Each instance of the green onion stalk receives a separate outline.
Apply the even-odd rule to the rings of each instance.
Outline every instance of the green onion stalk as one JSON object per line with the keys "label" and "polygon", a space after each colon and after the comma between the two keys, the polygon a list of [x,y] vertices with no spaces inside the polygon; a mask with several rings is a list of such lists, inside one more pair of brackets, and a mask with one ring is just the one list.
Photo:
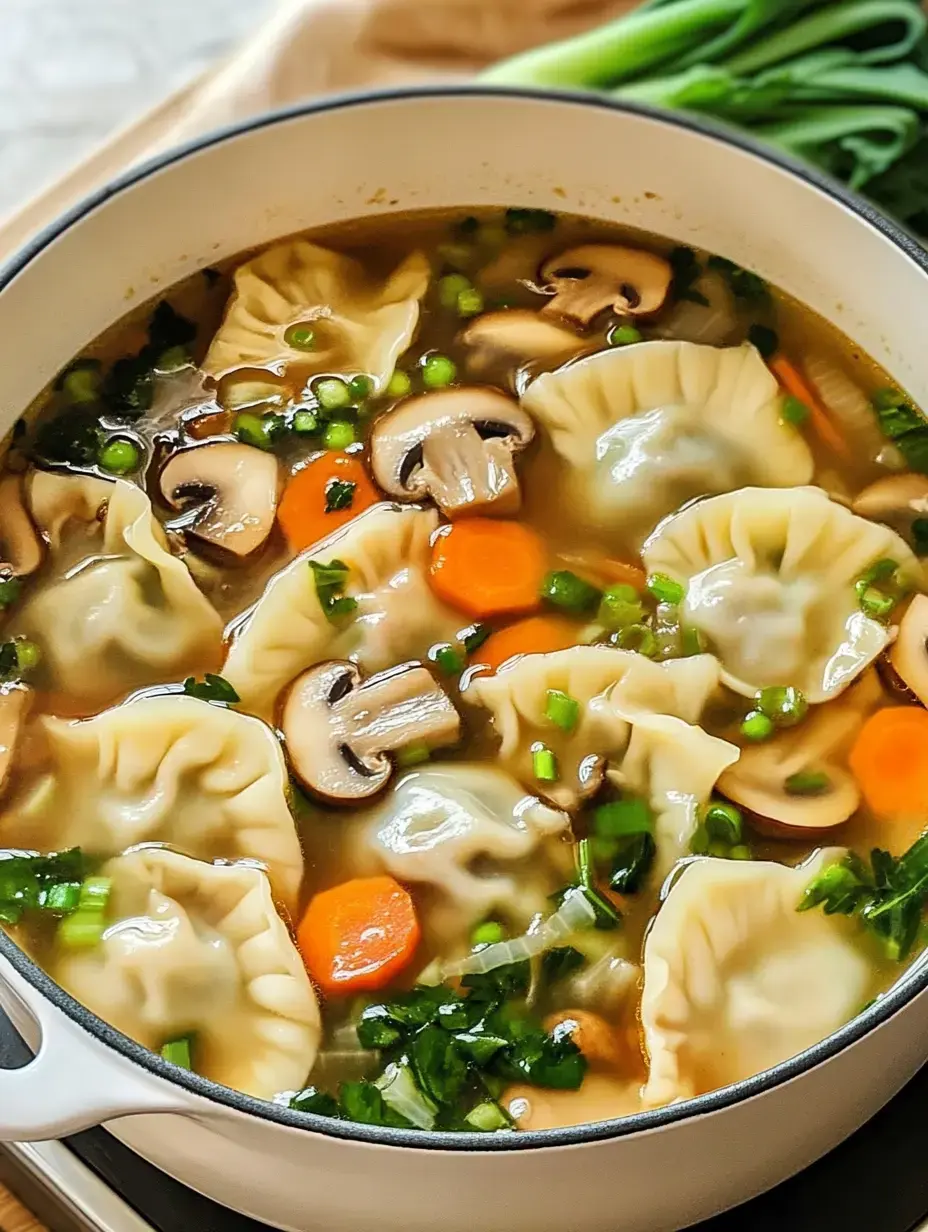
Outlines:
{"label": "green onion stalk", "polygon": [[762,140],[813,163],[869,196],[914,229],[928,234],[928,17],[915,0],[684,0],[648,0],[629,14],[569,39],[525,52],[484,72],[484,81],[607,91],[617,98],[705,115],[748,130]]}

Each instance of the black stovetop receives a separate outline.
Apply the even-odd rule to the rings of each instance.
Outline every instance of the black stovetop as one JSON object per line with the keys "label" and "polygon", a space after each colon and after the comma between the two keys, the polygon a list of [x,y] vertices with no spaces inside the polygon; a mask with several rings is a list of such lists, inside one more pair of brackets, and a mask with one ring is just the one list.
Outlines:
{"label": "black stovetop", "polygon": [[[775,1190],[735,1210],[699,1225],[693,1232],[910,1232],[928,1214],[928,1065],[887,1107],[831,1154]],[[67,1146],[159,1232],[262,1232],[263,1226],[233,1211],[225,1209],[175,1182],[123,1146],[103,1129],[94,1129],[65,1139]],[[20,1038],[0,1011],[0,1069],[24,1065],[30,1054]],[[621,1202],[617,1203],[617,1219],[620,1223]]]}

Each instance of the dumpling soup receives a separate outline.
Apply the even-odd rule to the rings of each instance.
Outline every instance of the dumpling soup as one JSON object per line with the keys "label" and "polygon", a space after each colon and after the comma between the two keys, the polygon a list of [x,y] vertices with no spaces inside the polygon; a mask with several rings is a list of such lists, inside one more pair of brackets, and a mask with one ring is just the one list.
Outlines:
{"label": "dumpling soup", "polygon": [[291,239],[200,273],[94,341],[23,414],[7,442],[1,478],[0,924],[68,991],[134,1041],[220,1084],[331,1118],[427,1131],[512,1132],[611,1118],[697,1096],[773,1067],[839,1029],[897,980],[922,949],[928,878],[928,596],[928,423],[854,345],[752,273],[716,256],[572,217],[519,208],[493,213],[393,217]]}

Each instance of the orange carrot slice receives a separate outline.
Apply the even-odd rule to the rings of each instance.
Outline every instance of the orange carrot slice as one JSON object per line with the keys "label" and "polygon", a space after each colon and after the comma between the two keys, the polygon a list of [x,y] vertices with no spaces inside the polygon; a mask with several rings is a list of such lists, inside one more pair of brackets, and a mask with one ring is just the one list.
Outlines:
{"label": "orange carrot slice", "polygon": [[520,523],[477,517],[456,522],[435,540],[430,575],[432,588],[445,602],[472,617],[486,619],[496,616],[531,612],[540,606],[540,590],[547,568],[547,554],[543,542],[535,532]]}
{"label": "orange carrot slice", "polygon": [[902,706],[882,709],[873,714],[861,728],[850,755],[849,764],[867,803],[878,816],[886,818],[915,817],[928,820],[928,710],[913,706]]}
{"label": "orange carrot slice", "polygon": [[534,616],[493,633],[472,657],[472,664],[485,664],[494,671],[507,660],[516,655],[536,653],[548,653],[568,648],[577,644],[580,626],[563,617],[557,616]]}
{"label": "orange carrot slice", "polygon": [[811,386],[793,364],[784,355],[777,355],[768,361],[768,365],[784,390],[806,406],[810,414],[809,423],[823,445],[835,453],[845,458],[851,458],[851,450],[847,442],[832,421],[827,410]]}
{"label": "orange carrot slice", "polygon": [[[297,552],[313,545],[381,499],[361,460],[356,456],[339,453],[327,453],[318,457],[293,475],[286,487],[278,508],[278,522],[292,551]],[[355,484],[349,499],[342,507],[327,511],[327,506],[337,502],[330,498],[339,490],[332,486],[338,483]]]}
{"label": "orange carrot slice", "polygon": [[298,945],[308,971],[323,992],[331,996],[352,995],[360,991],[380,989],[391,982],[410,962],[420,941],[421,933],[412,898],[406,890],[391,877],[385,875],[351,880],[316,895],[310,902],[297,933]]}

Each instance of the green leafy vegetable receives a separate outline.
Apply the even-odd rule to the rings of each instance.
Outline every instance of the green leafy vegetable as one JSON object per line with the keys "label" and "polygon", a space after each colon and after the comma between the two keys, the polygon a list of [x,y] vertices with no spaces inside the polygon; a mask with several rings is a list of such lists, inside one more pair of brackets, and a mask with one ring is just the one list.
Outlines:
{"label": "green leafy vegetable", "polygon": [[86,862],[80,848],[73,849],[50,855],[33,855],[16,852],[0,852],[0,921],[7,924],[17,924],[26,912],[44,912],[54,916],[63,916],[77,909],[80,899],[80,889],[87,871]]}
{"label": "green leafy vegetable", "polygon": [[553,984],[565,978],[583,966],[586,960],[583,954],[572,946],[564,946],[549,950],[541,957],[542,975],[546,983]]}
{"label": "green leafy vegetable", "polygon": [[325,490],[325,512],[330,513],[350,508],[353,502],[356,488],[356,482],[332,479],[327,484]]}
{"label": "green leafy vegetable", "polygon": [[928,836],[923,836],[898,858],[878,848],[871,850],[869,864],[854,853],[849,853],[843,860],[824,869],[808,886],[798,909],[804,911],[820,906],[828,914],[840,914],[857,917],[868,932],[878,940],[890,958],[902,962],[911,952],[919,932],[928,895]]}
{"label": "green leafy vegetable", "polygon": [[191,1053],[191,1037],[183,1037],[165,1043],[160,1050],[160,1054],[163,1059],[180,1067],[189,1070],[193,1069]]}
{"label": "green leafy vegetable", "polygon": [[309,566],[313,573],[317,597],[324,612],[331,623],[338,623],[341,619],[354,613],[357,607],[357,600],[342,594],[348,578],[350,568],[341,560],[334,560],[326,564],[315,561],[309,561]]}
{"label": "green leafy vegetable", "polygon": [[290,1099],[289,1107],[295,1110],[332,1118],[336,1118],[340,1115],[338,1102],[331,1094],[318,1090],[315,1086],[310,1086],[301,1091]]}
{"label": "green leafy vegetable", "polygon": [[198,682],[193,676],[185,679],[183,688],[184,694],[206,701],[233,704],[239,702],[240,698],[233,686],[221,675],[206,673],[203,682]]}

